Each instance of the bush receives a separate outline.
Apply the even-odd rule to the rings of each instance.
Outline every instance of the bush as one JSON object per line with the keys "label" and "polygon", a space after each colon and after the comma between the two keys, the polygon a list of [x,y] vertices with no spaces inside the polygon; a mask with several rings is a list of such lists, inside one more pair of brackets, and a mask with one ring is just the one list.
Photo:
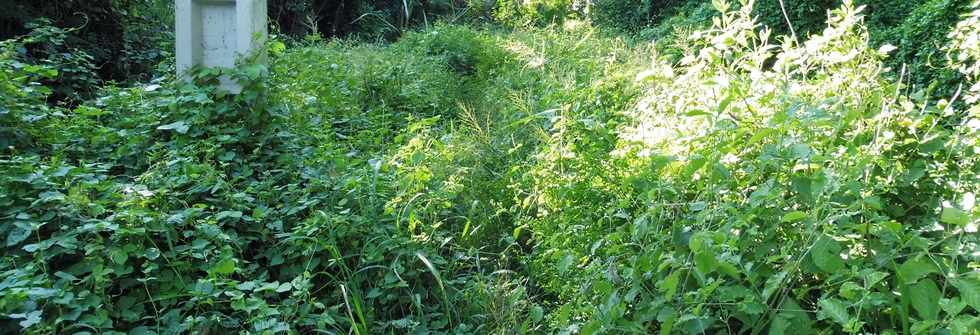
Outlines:
{"label": "bush", "polygon": [[[473,73],[457,73],[451,56],[482,52],[460,42],[488,40],[488,35],[465,29],[446,29],[431,33],[465,40],[428,39],[429,32],[408,36],[404,45],[355,47],[336,42],[282,53],[282,45],[273,41],[271,71],[261,65],[246,65],[236,71],[202,70],[191,83],[169,80],[132,88],[106,88],[98,99],[71,109],[61,106],[45,107],[46,91],[31,80],[54,73],[10,60],[17,42],[5,42],[0,59],[0,76],[4,77],[1,123],[5,145],[0,154],[0,236],[4,236],[0,291],[0,332],[61,333],[85,330],[172,334],[229,330],[260,333],[325,331],[339,333],[397,332],[424,329],[476,333],[499,329],[524,333],[539,322],[518,317],[532,308],[524,282],[494,272],[511,264],[506,257],[487,259],[482,250],[445,242],[461,233],[461,226],[443,232],[434,222],[418,223],[428,212],[441,221],[459,218],[434,196],[425,201],[407,201],[435,188],[408,187],[420,170],[401,164],[423,154],[439,157],[440,152],[414,151],[412,138],[447,125],[433,120],[453,117],[471,84],[467,77],[483,75],[503,60],[479,55]],[[440,186],[447,178],[471,175],[451,165],[475,159],[447,158],[431,184]],[[230,75],[246,84],[242,94],[230,96],[216,87],[220,75]],[[441,52],[429,54],[421,46],[442,45]],[[39,116],[38,105],[51,111]],[[24,133],[7,138],[9,131]]]}
{"label": "bush", "polygon": [[531,275],[561,302],[551,315],[552,325],[589,333],[688,333],[761,332],[916,333],[943,330],[965,335],[976,330],[980,306],[975,298],[980,280],[975,263],[977,210],[973,200],[980,170],[975,154],[978,133],[945,99],[934,104],[896,94],[898,86],[879,77],[885,54],[868,47],[868,33],[850,2],[831,16],[828,28],[799,45],[770,45],[746,7],[734,13],[722,2],[715,2],[722,12],[712,28],[693,35],[702,47],[686,55],[677,67],[658,59],[639,77],[646,86],[644,100],[626,115],[614,139],[594,130],[593,121],[577,115],[563,119],[561,129],[543,149],[534,169],[533,196],[539,215],[530,224],[538,244],[531,259]]}

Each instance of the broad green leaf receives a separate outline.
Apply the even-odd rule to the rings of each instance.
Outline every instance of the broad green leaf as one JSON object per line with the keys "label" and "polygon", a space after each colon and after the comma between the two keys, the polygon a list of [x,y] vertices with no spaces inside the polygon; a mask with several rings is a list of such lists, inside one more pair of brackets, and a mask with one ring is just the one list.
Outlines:
{"label": "broad green leaf", "polygon": [[975,335],[977,330],[980,329],[980,318],[973,316],[964,315],[955,319],[950,322],[950,335]]}
{"label": "broad green leaf", "polygon": [[813,321],[808,312],[803,309],[793,298],[787,298],[783,303],[779,309],[778,317],[790,322],[790,329],[792,334],[797,335],[805,335],[813,333],[813,329],[812,327]]}
{"label": "broad green leaf", "polygon": [[695,253],[694,257],[695,265],[698,270],[701,274],[707,275],[714,271],[717,266],[717,261],[714,255],[708,251]]}
{"label": "broad green leaf", "polygon": [[534,305],[531,309],[531,321],[536,324],[542,320],[544,315],[544,312],[542,307],[538,305]]}
{"label": "broad green leaf", "polygon": [[583,326],[580,332],[581,335],[591,335],[596,334],[598,333],[601,326],[599,320],[593,320],[584,326]]}
{"label": "broad green leaf", "polygon": [[926,320],[937,320],[939,312],[939,307],[938,303],[942,295],[935,282],[927,278],[920,281],[909,287],[910,299],[913,308],[918,312],[919,316]]}
{"label": "broad green leaf", "polygon": [[227,162],[232,160],[236,157],[236,153],[232,151],[226,151],[217,157],[219,161]]}
{"label": "broad green leaf", "polygon": [[884,272],[874,271],[867,274],[865,283],[866,288],[871,288],[881,281],[889,276],[889,274]]}
{"label": "broad green leaf", "polygon": [[804,176],[793,176],[791,179],[791,184],[793,189],[800,197],[803,201],[807,203],[811,203],[814,199],[813,185],[813,181],[811,178]]}
{"label": "broad green leaf", "polygon": [[158,130],[173,130],[181,134],[185,134],[189,130],[189,126],[183,121],[175,122],[157,127]]}
{"label": "broad green leaf", "polygon": [[158,258],[161,254],[158,248],[147,248],[145,252],[145,257],[150,260],[154,260]]}
{"label": "broad green leaf", "polygon": [[773,318],[772,323],[770,326],[768,334],[771,335],[782,335],[786,334],[786,330],[791,326],[791,321],[780,315],[778,315]]}
{"label": "broad green leaf", "polygon": [[975,274],[953,279],[951,282],[954,287],[956,287],[960,294],[961,299],[976,310],[980,311],[980,274]]}
{"label": "broad green leaf", "polygon": [[42,311],[38,310],[34,310],[25,314],[20,314],[10,315],[11,317],[18,318],[22,318],[25,319],[17,323],[21,326],[21,327],[25,329],[35,325],[41,322],[42,318]]}
{"label": "broad green leaf", "polygon": [[240,211],[223,211],[219,213],[215,216],[215,220],[220,221],[221,221],[228,218],[236,219],[240,219],[243,215],[244,214]]}
{"label": "broad green leaf", "polygon": [[665,297],[669,299],[669,298],[673,297],[676,292],[679,283],[680,275],[681,271],[672,271],[664,280],[659,283],[660,290],[664,293]]}
{"label": "broad green leaf", "polygon": [[846,325],[850,318],[846,305],[839,300],[832,298],[825,298],[818,301],[819,308],[819,313],[822,319],[826,319],[828,318],[843,326]]}
{"label": "broad green leaf", "polygon": [[783,216],[781,221],[785,223],[797,222],[798,221],[805,219],[808,215],[804,212],[800,211],[795,211],[787,213]]}
{"label": "broad green leaf", "polygon": [[236,289],[244,291],[250,291],[256,288],[256,283],[253,281],[245,281],[247,282],[243,282],[236,285]]}
{"label": "broad green leaf", "polygon": [[931,273],[937,272],[938,270],[934,264],[928,259],[924,257],[916,257],[907,261],[898,267],[897,272],[899,279],[906,284],[911,284]]}
{"label": "broad green leaf", "polygon": [[679,321],[678,325],[682,326],[685,334],[703,334],[707,332],[711,327],[715,320],[715,319],[707,317],[698,317],[692,314],[685,314],[679,318],[678,322]]}
{"label": "broad green leaf", "polygon": [[970,221],[970,217],[968,213],[962,210],[952,207],[944,207],[941,213],[940,221],[944,223],[959,226],[963,226],[967,225]]}
{"label": "broad green leaf", "polygon": [[128,255],[123,249],[114,248],[109,250],[109,258],[116,264],[124,264],[128,259]]}
{"label": "broad green leaf", "polygon": [[567,254],[562,257],[558,263],[558,268],[560,273],[567,273],[571,268],[575,261],[575,257],[571,254]]}
{"label": "broad green leaf", "polygon": [[666,335],[673,334],[672,330],[677,319],[677,312],[673,308],[668,305],[657,314],[657,319],[660,323],[660,335]]}
{"label": "broad green leaf", "polygon": [[767,278],[762,291],[762,298],[767,301],[781,286],[785,278],[788,274],[788,272],[784,270],[772,275]]}
{"label": "broad green leaf", "polygon": [[31,234],[33,230],[29,224],[18,222],[14,224],[13,228],[7,235],[6,243],[7,247],[16,245],[26,240]]}
{"label": "broad green leaf", "polygon": [[839,254],[842,248],[839,243],[827,235],[823,235],[816,242],[811,249],[810,255],[816,266],[821,270],[830,273],[835,272],[843,268],[844,264],[843,260]]}
{"label": "broad green leaf", "polygon": [[737,268],[732,264],[726,261],[721,260],[717,260],[717,267],[720,272],[725,274],[731,277],[736,279],[740,278],[740,274]]}
{"label": "broad green leaf", "polygon": [[923,320],[913,323],[910,329],[910,334],[932,334],[937,325],[938,321],[936,320],[929,319],[927,320]]}
{"label": "broad green leaf", "polygon": [[771,135],[776,131],[770,128],[764,128],[755,133],[748,141],[745,146],[751,146],[755,144],[765,138]]}
{"label": "broad green leaf", "polygon": [[794,158],[802,160],[808,160],[811,156],[813,152],[812,148],[808,145],[803,143],[799,143],[791,146],[791,150],[792,150]]}
{"label": "broad green leaf", "polygon": [[967,304],[963,300],[958,297],[952,298],[943,298],[939,300],[939,304],[943,311],[944,311],[950,316],[955,316],[959,314],[965,308]]}
{"label": "broad green leaf", "polygon": [[218,262],[212,269],[215,273],[225,275],[232,274],[235,270],[235,263],[234,259],[230,258],[225,258]]}

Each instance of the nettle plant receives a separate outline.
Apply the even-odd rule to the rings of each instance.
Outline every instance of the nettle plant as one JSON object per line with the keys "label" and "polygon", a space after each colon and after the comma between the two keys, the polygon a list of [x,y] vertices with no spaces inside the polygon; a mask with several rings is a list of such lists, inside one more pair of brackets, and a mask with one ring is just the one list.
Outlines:
{"label": "nettle plant", "polygon": [[[646,98],[628,114],[610,163],[589,170],[574,165],[587,159],[570,144],[562,155],[567,171],[537,180],[544,193],[586,199],[560,203],[546,197],[539,204],[553,213],[541,217],[543,231],[576,220],[598,222],[580,234],[542,234],[542,255],[558,262],[557,270],[542,270],[543,286],[558,293],[566,303],[553,315],[554,321],[588,333],[646,332],[657,329],[664,333],[817,333],[819,329],[851,333],[921,333],[944,329],[956,335],[975,331],[980,310],[980,272],[975,194],[978,185],[977,140],[975,117],[953,108],[952,100],[926,101],[918,96],[900,96],[901,85],[880,80],[889,47],[871,50],[860,12],[849,1],[830,15],[826,30],[801,43],[785,36],[777,46],[752,18],[750,0],[733,12],[724,0],[712,3],[721,12],[710,29],[694,34],[692,43],[702,46],[675,65],[658,60],[638,78],[646,88]],[[610,205],[599,213],[575,212],[575,203],[599,201]],[[601,186],[586,192],[572,188],[569,177]],[[577,136],[597,138],[581,130]]]}

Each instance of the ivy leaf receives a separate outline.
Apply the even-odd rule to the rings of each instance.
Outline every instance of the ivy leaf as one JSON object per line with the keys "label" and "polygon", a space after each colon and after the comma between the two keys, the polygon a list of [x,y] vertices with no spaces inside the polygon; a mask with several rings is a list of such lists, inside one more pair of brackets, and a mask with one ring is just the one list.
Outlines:
{"label": "ivy leaf", "polygon": [[929,279],[924,279],[911,286],[909,289],[911,303],[913,307],[924,320],[935,320],[938,318],[939,310],[938,302],[942,296],[942,294],[935,283]]}
{"label": "ivy leaf", "polygon": [[244,291],[250,291],[256,288],[256,284],[254,281],[247,281],[236,285],[236,289]]}
{"label": "ivy leaf", "polygon": [[921,257],[917,257],[907,261],[900,266],[897,270],[898,277],[906,284],[910,284],[915,282],[929,274],[938,271],[935,265],[931,262]]}
{"label": "ivy leaf", "polygon": [[42,203],[59,201],[63,201],[67,198],[63,193],[55,191],[47,191],[40,194],[38,200],[34,203]]}
{"label": "ivy leaf", "polygon": [[821,319],[826,319],[828,318],[836,322],[841,325],[846,325],[850,317],[845,304],[839,300],[832,298],[823,298],[818,303],[820,307],[819,313]]}
{"label": "ivy leaf", "polygon": [[829,273],[833,273],[843,268],[844,263],[839,253],[842,248],[839,243],[826,235],[822,235],[811,249],[811,258],[819,269]]}

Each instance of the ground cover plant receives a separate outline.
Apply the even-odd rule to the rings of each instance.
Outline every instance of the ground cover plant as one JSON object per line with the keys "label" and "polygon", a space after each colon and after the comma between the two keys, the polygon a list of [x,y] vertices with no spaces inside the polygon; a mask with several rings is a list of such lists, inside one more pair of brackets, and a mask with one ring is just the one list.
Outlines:
{"label": "ground cover plant", "polygon": [[[902,67],[893,60],[918,52],[889,45],[871,28],[886,16],[852,2],[836,3],[825,19],[789,34],[771,14],[774,4],[642,2],[624,18],[632,32],[622,35],[603,24],[629,8],[613,2],[542,1],[530,3],[501,1],[481,4],[500,25],[461,20],[458,12],[415,31],[401,26],[396,42],[281,38],[267,43],[267,64],[245,59],[237,70],[200,69],[186,82],[167,75],[134,84],[84,86],[93,98],[57,103],[58,78],[77,68],[29,56],[23,47],[66,39],[72,31],[39,24],[33,33],[0,43],[0,334],[169,334],[234,332],[244,334],[775,334],[792,333],[977,334],[980,327],[980,254],[977,231],[978,149],[980,145],[980,4],[964,4],[953,20],[920,11],[916,24],[902,25],[901,34],[945,41],[929,52],[931,66],[954,79],[927,87],[912,80],[918,65]],[[245,85],[242,94],[230,95],[217,87],[221,75],[231,76]],[[809,9],[790,7],[791,19]]]}

